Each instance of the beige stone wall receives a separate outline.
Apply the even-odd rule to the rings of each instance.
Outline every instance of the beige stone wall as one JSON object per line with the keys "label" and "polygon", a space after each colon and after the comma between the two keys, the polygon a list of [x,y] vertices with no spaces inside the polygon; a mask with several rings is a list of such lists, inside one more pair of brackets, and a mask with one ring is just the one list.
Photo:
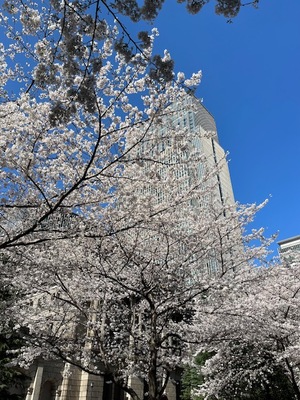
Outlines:
{"label": "beige stone wall", "polygon": [[[103,398],[104,381],[104,377],[89,374],[73,366],[66,364],[61,361],[44,361],[40,360],[31,368],[30,373],[32,378],[32,382],[26,396],[26,400],[109,400]],[[144,384],[143,380],[136,377],[130,377],[130,385],[143,400]],[[176,400],[176,383],[171,380],[167,384],[166,393],[169,400]],[[130,400],[131,396],[124,394],[119,400]],[[112,385],[112,395],[114,392],[114,388]]]}

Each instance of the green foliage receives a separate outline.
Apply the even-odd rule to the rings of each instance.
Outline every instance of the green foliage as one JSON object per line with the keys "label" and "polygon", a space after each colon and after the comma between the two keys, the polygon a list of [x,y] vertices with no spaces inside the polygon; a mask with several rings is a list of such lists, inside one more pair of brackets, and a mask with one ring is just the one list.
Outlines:
{"label": "green foliage", "polygon": [[204,352],[202,353],[198,353],[194,361],[194,365],[185,365],[184,370],[182,376],[182,391],[181,396],[182,400],[203,400],[204,398],[203,396],[195,395],[193,394],[194,390],[198,388],[204,382],[204,378],[201,372],[201,368],[205,363],[213,354],[209,352]]}
{"label": "green foliage", "polygon": [[182,377],[182,400],[192,400],[201,399],[201,397],[192,395],[194,389],[196,388],[203,383],[203,378],[199,372],[196,367],[190,366],[188,365],[184,367],[184,371]]}
{"label": "green foliage", "polygon": [[[0,400],[19,400],[24,399],[24,395],[15,394],[11,393],[11,388],[19,389],[21,393],[27,378],[22,371],[10,365],[13,355],[9,351],[15,350],[21,346],[21,340],[18,332],[13,331],[12,322],[7,322],[0,320]],[[12,295],[7,288],[0,288],[0,312],[4,310],[5,305],[10,299]]]}
{"label": "green foliage", "polygon": [[1,400],[18,400],[23,398],[23,396],[9,393],[12,387],[22,387],[25,377],[22,372],[18,371],[16,368],[7,366],[11,360],[7,352],[13,348],[15,344],[14,339],[10,338],[5,335],[1,334],[0,337],[0,396]]}

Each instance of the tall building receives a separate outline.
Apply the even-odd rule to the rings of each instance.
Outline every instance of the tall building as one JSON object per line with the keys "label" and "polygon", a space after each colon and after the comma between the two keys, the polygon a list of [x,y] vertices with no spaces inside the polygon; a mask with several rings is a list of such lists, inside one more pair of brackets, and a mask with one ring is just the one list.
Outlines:
{"label": "tall building", "polygon": [[295,237],[288,238],[278,242],[280,255],[288,251],[295,251],[300,252],[300,236],[293,236]]}
{"label": "tall building", "polygon": [[195,134],[194,145],[200,148],[211,163],[211,165],[220,163],[220,169],[217,175],[218,185],[218,194],[222,203],[228,202],[233,205],[234,201],[234,197],[230,175],[225,153],[219,142],[216,124],[213,117],[200,101],[194,97],[191,97],[186,100],[194,107],[191,110],[184,111],[182,115],[179,114],[179,122],[183,128],[187,126],[189,130]]}
{"label": "tall building", "polygon": [[[167,169],[168,161],[173,160],[180,159],[186,150],[183,150],[173,142],[177,132],[188,132],[190,141],[187,152],[197,151],[201,154],[205,156],[207,166],[210,170],[218,165],[217,172],[214,177],[217,184],[217,192],[215,195],[223,205],[228,204],[234,204],[234,198],[230,175],[225,153],[219,142],[216,125],[213,117],[198,99],[191,95],[187,95],[184,101],[173,103],[163,110],[160,120],[151,127],[151,131],[155,133],[152,137],[153,142],[147,138],[146,140],[141,142],[139,146],[139,151],[141,155],[151,158],[152,152],[156,150],[155,157],[165,165],[163,168]],[[188,178],[188,172],[179,161],[177,174],[179,178],[184,175]],[[201,182],[202,175],[204,167],[200,161],[198,167],[198,181]],[[147,162],[145,166],[145,172],[147,169]],[[170,165],[175,164],[170,161]],[[162,198],[161,193],[157,193]]]}
{"label": "tall building", "polygon": [[[225,216],[225,207],[234,205],[235,203],[231,179],[225,152],[221,146],[219,140],[215,121],[213,117],[200,100],[191,95],[186,97],[184,102],[172,104],[169,108],[172,109],[170,113],[166,112],[166,118],[171,120],[171,125],[173,129],[187,129],[191,135],[191,146],[190,150],[198,150],[200,154],[204,155],[205,165],[200,161],[198,167],[198,179],[201,183],[205,168],[212,171],[215,170],[210,177],[208,186],[215,186],[211,193],[208,187],[208,194],[209,200],[205,199],[201,199],[201,203],[195,202],[194,207],[202,207],[206,202],[209,208],[214,203],[217,208],[217,212],[224,207],[222,214]],[[207,258],[204,263],[200,268],[198,272],[212,274],[220,270],[220,258],[224,259],[225,255],[219,255],[214,247],[207,254]],[[236,243],[237,251],[242,251],[242,240],[240,243]],[[234,257],[233,254],[226,254],[226,257]],[[163,152],[161,156],[163,158],[167,156]],[[174,152],[174,148],[170,151]],[[230,235],[226,235],[228,239]]]}
{"label": "tall building", "polygon": [[[191,95],[186,98],[184,102],[173,104],[169,107],[171,111],[168,116],[168,111],[165,118],[171,120],[172,129],[187,129],[192,135],[192,146],[204,154],[210,166],[212,167],[218,164],[219,166],[219,170],[216,178],[218,182],[218,193],[215,194],[220,198],[223,205],[227,202],[234,204],[234,198],[230,175],[226,158],[226,154],[220,144],[215,121],[213,117],[200,101]],[[162,158],[165,157],[162,153]]]}

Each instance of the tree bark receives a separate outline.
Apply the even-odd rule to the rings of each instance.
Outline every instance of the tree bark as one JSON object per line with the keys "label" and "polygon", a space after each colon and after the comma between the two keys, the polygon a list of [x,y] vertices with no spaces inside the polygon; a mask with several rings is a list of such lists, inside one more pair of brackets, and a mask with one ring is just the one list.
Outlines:
{"label": "tree bark", "polygon": [[290,373],[291,380],[293,388],[294,389],[297,400],[300,400],[300,391],[296,381],[293,369],[288,360],[289,359],[285,359],[285,362]]}

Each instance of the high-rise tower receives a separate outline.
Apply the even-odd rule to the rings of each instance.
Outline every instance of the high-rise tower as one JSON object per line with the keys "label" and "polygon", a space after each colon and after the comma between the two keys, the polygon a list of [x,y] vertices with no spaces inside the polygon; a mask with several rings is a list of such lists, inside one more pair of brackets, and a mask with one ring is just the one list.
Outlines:
{"label": "high-rise tower", "polygon": [[218,135],[215,121],[213,117],[198,99],[192,96],[187,96],[185,103],[177,103],[170,106],[172,110],[168,118],[172,120],[173,127],[180,129],[186,129],[193,134],[193,146],[202,152],[205,156],[208,162],[211,167],[218,165],[218,173],[215,175],[218,182],[218,195],[223,205],[234,203],[234,197],[229,170],[226,158],[226,154],[219,143]]}

